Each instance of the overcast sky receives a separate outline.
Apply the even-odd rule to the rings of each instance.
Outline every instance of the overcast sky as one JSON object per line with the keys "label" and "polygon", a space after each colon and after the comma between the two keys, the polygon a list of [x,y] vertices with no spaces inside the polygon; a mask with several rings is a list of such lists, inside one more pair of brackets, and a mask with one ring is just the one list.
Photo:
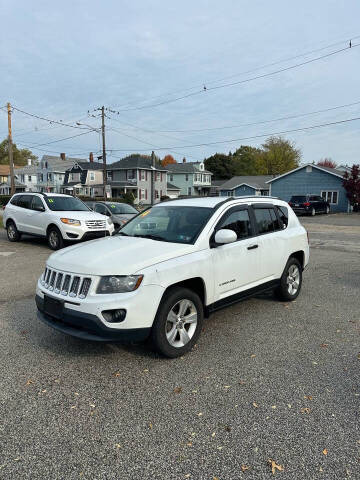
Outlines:
{"label": "overcast sky", "polygon": [[[261,146],[266,137],[233,142],[229,141],[347,119],[360,116],[360,104],[302,117],[265,123],[260,122],[317,111],[360,101],[360,42],[360,2],[356,0],[304,0],[300,2],[277,0],[186,0],[166,2],[162,0],[131,0],[82,1],[0,0],[1,27],[0,34],[0,108],[8,101],[22,110],[52,119],[73,122],[78,120],[98,127],[99,119],[88,117],[86,112],[102,105],[121,112],[106,120],[109,163],[135,150],[150,153],[152,148],[171,147],[155,152],[161,156],[171,152],[179,160],[185,155],[189,161],[200,160],[216,152],[233,151],[242,144]],[[20,146],[40,146],[32,150],[38,155],[55,152],[84,157],[91,151],[99,151],[99,134],[93,133],[49,145],[41,144],[78,134],[80,130],[47,123],[13,111],[13,139]],[[360,120],[324,128],[284,134],[302,150],[304,163],[330,157],[340,164],[360,163]],[[352,37],[353,48],[284,72],[222,88],[211,90],[215,86],[246,80],[309,60],[346,47]],[[7,122],[5,111],[0,112],[0,136],[6,137]],[[152,105],[195,93],[185,98],[156,106]],[[195,147],[190,145],[225,141],[214,145]],[[215,129],[215,127],[238,126],[234,128]],[[299,56],[314,50],[319,51],[303,56]]]}

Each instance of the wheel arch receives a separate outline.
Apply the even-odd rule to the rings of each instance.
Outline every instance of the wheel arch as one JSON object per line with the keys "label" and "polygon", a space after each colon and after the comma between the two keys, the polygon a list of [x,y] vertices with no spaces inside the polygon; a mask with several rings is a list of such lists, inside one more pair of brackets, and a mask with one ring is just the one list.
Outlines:
{"label": "wheel arch", "polygon": [[302,270],[304,269],[305,257],[305,253],[303,250],[299,250],[299,251],[294,252],[290,255],[288,260],[293,257],[294,258],[298,260],[302,268]]}
{"label": "wheel arch", "polygon": [[54,223],[51,223],[47,226],[46,231],[46,236],[48,236],[49,230],[53,227],[54,227],[60,232],[61,236],[63,236],[60,228]]}
{"label": "wheel arch", "polygon": [[16,221],[12,218],[10,216],[7,220],[6,218],[5,228],[7,228],[10,223],[14,223],[17,229]]}
{"label": "wheel arch", "polygon": [[199,277],[194,277],[187,279],[171,284],[164,290],[161,301],[169,291],[178,287],[186,288],[192,291],[198,295],[204,307],[204,311],[206,311],[206,287],[203,278]]}

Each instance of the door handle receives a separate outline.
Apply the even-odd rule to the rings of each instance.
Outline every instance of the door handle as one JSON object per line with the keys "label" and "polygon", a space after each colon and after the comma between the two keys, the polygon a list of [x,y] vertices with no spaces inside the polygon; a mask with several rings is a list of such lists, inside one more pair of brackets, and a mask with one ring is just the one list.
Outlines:
{"label": "door handle", "polygon": [[249,250],[250,250],[258,248],[258,245],[256,244],[252,245],[251,245],[246,248]]}

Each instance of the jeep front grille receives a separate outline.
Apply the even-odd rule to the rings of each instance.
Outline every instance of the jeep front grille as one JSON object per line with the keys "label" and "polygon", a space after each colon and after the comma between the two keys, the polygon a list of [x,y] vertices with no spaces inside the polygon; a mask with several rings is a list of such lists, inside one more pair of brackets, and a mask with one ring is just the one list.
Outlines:
{"label": "jeep front grille", "polygon": [[57,271],[53,269],[46,268],[44,273],[41,278],[41,283],[44,288],[59,295],[67,296],[68,295],[73,298],[77,297],[80,299],[86,298],[90,289],[91,284],[91,280],[90,278],[77,275],[72,275]]}

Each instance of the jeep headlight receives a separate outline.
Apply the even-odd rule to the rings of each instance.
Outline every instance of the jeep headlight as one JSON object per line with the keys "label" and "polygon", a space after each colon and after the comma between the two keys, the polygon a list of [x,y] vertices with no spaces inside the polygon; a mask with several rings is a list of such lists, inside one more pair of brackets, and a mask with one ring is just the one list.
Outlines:
{"label": "jeep headlight", "polygon": [[96,293],[99,294],[122,293],[129,292],[136,290],[140,285],[143,279],[143,275],[131,275],[127,276],[102,276],[98,285]]}
{"label": "jeep headlight", "polygon": [[107,221],[108,224],[111,225],[113,224],[113,220],[110,218],[108,218]]}

